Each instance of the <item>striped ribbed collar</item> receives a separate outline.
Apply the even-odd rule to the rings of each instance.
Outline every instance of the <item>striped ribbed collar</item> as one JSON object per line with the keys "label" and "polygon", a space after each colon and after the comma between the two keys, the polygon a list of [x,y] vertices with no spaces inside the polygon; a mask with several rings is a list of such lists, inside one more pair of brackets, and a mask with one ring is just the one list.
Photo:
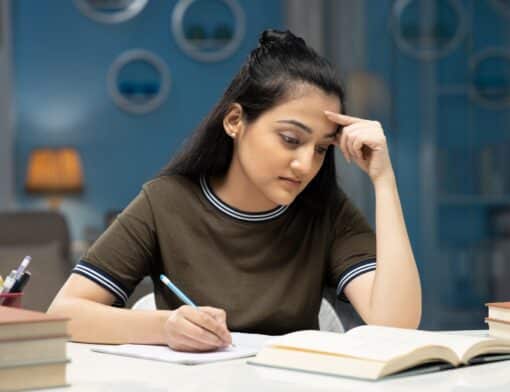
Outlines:
{"label": "striped ribbed collar", "polygon": [[201,190],[208,201],[216,208],[223,213],[236,219],[251,222],[260,222],[274,219],[282,215],[287,210],[289,206],[285,205],[282,205],[268,211],[255,213],[241,211],[225,203],[215,195],[213,191],[210,187],[205,177],[201,177],[200,182]]}

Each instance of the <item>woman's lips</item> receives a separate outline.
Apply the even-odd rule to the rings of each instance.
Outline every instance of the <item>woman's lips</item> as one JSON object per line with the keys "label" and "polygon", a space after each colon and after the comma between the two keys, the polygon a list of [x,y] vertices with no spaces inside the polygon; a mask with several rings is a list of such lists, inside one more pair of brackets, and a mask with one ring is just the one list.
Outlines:
{"label": "woman's lips", "polygon": [[301,185],[301,181],[290,178],[284,177],[279,177],[279,179],[283,181],[287,184],[289,184],[296,187]]}

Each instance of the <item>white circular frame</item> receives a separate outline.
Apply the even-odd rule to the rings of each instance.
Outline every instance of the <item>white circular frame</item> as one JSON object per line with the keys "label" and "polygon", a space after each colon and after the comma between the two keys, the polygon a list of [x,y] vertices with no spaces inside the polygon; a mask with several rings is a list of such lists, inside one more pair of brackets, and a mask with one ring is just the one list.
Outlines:
{"label": "white circular frame", "polygon": [[423,50],[413,46],[402,36],[400,28],[400,22],[403,11],[407,6],[415,0],[396,0],[393,6],[391,17],[390,26],[394,36],[397,46],[404,52],[412,56],[420,59],[429,61],[437,59],[444,56],[452,51],[460,44],[467,32],[467,17],[462,3],[458,0],[447,0],[457,15],[459,20],[458,27],[451,41],[440,50]]}
{"label": "white circular frame", "polygon": [[[488,58],[499,57],[506,59],[510,64],[510,50],[496,47],[491,47],[480,52],[471,57],[469,61],[469,67],[471,76],[470,80],[473,81],[473,76],[477,69],[479,64]],[[469,87],[469,94],[472,99],[479,104],[489,109],[498,110],[510,108],[510,98],[500,102],[488,99],[481,95],[478,89],[471,83]]]}
{"label": "white circular frame", "polygon": [[204,62],[215,62],[220,61],[230,56],[237,50],[241,43],[245,33],[245,17],[243,9],[236,0],[215,0],[224,2],[229,8],[234,16],[236,24],[234,35],[231,41],[221,49],[213,52],[202,52],[193,45],[189,43],[185,36],[183,28],[183,19],[187,9],[197,0],[179,0],[174,9],[171,16],[171,25],[173,34],[178,45],[188,55],[196,60]]}
{"label": "white circular frame", "polygon": [[132,3],[125,10],[110,14],[103,13],[97,10],[93,7],[85,0],[73,0],[76,6],[84,15],[97,22],[113,24],[114,23],[120,23],[128,20],[132,18],[138,14],[144,9],[148,2],[148,0],[136,0]]}
{"label": "white circular frame", "polygon": [[[171,79],[170,72],[165,62],[158,56],[148,51],[140,49],[134,49],[125,52],[115,59],[108,72],[107,80],[108,90],[114,101],[121,109],[133,114],[145,114],[154,110],[160,106],[168,96],[171,86]],[[118,89],[117,78],[120,71],[123,67],[133,61],[144,61],[154,66],[161,76],[161,86],[157,95],[149,101],[143,104],[136,104],[124,97]]]}

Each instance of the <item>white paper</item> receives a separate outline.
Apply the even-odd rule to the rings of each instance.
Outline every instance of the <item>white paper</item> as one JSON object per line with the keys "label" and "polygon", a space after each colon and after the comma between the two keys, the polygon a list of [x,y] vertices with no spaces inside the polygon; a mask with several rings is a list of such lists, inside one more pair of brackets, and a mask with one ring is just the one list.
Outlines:
{"label": "white paper", "polygon": [[232,335],[233,346],[212,352],[197,353],[183,352],[175,351],[166,346],[148,345],[129,344],[114,346],[106,346],[93,348],[92,351],[110,354],[132,357],[154,360],[173,363],[192,365],[253,356],[256,355],[263,345],[272,336],[258,334],[238,333],[233,332]]}

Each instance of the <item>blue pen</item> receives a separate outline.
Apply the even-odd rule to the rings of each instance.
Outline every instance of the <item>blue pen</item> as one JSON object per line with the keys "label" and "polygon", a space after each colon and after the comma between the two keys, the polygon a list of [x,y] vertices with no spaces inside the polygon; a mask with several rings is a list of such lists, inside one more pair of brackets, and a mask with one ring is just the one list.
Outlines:
{"label": "blue pen", "polygon": [[163,274],[160,275],[160,280],[176,295],[186,304],[194,308],[198,308],[196,304],[188,297],[174,284],[170,281],[170,279]]}
{"label": "blue pen", "polygon": [[[160,275],[160,280],[176,295],[186,304],[196,309],[198,309],[197,305],[178,288],[175,284],[170,281],[170,279],[163,274]],[[237,346],[235,344],[231,344],[232,348],[233,347]]]}

